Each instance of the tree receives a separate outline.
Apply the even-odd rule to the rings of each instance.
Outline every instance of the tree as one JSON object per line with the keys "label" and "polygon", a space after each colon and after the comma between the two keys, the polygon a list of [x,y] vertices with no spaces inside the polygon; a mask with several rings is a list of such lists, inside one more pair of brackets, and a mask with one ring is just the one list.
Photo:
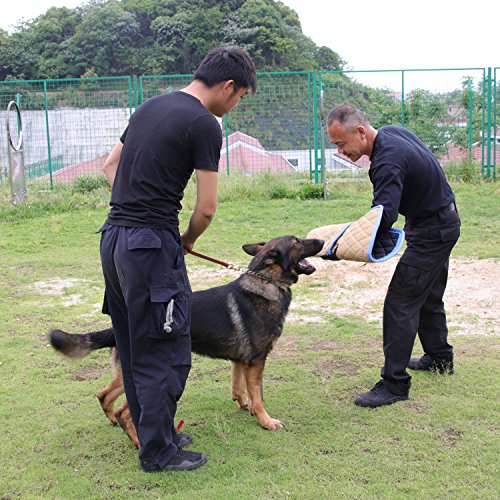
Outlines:
{"label": "tree", "polygon": [[262,71],[285,70],[296,70],[295,61],[298,55],[298,43],[294,37],[297,33],[296,28],[300,29],[300,23],[296,13],[281,3],[270,0],[247,0],[237,12],[238,17],[243,28],[254,28],[251,40],[244,40],[255,62],[257,68]]}
{"label": "tree", "polygon": [[450,140],[452,132],[452,128],[446,120],[447,113],[446,106],[443,106],[443,100],[438,96],[426,90],[420,89],[416,89],[409,94],[405,112],[405,127],[411,129],[431,150],[434,154],[439,155],[445,152],[445,144]]}
{"label": "tree", "polygon": [[[470,134],[470,128],[472,125],[472,141],[473,143],[481,140],[482,128],[482,111],[483,107],[482,100],[482,91],[483,81],[479,82],[477,89],[473,87],[471,78],[465,78],[462,83],[462,89],[460,93],[459,100],[462,107],[466,110],[468,126],[460,129],[454,134],[454,138],[463,148],[467,148],[469,146]],[[472,115],[472,124],[469,120]]]}
{"label": "tree", "polygon": [[78,77],[92,67],[101,76],[140,74],[192,73],[208,50],[215,46],[226,45],[239,45],[252,55],[258,71],[298,71],[323,69],[330,70],[341,69],[345,63],[338,54],[326,47],[319,47],[303,34],[297,13],[279,1],[271,0],[90,0],[75,9],[52,7],[44,14],[30,21],[20,23],[13,34],[0,33],[0,79],[5,77],[42,79],[51,78]]}
{"label": "tree", "polygon": [[119,3],[112,1],[103,4],[99,4],[87,11],[83,17],[82,21],[76,28],[72,41],[72,50],[75,61],[85,62],[85,68],[80,68],[80,73],[93,66],[97,73],[103,75],[120,75],[134,73],[134,68],[130,65],[133,58],[134,47],[140,37],[139,24],[134,15],[124,10]]}
{"label": "tree", "polygon": [[319,47],[315,47],[314,55],[313,56],[316,63],[316,69],[321,70],[327,70],[331,71],[336,70],[340,70],[345,67],[346,63],[338,54],[328,47],[324,46]]}
{"label": "tree", "polygon": [[0,78],[3,80],[8,79],[37,79],[37,69],[38,55],[33,45],[31,33],[24,26],[20,29],[27,32],[21,31],[15,32],[11,35],[6,37],[1,41],[0,62]]}
{"label": "tree", "polygon": [[69,70],[65,63],[65,58],[69,40],[73,37],[77,26],[81,21],[81,14],[74,10],[65,7],[61,8],[52,7],[44,14],[31,23],[29,29],[31,32],[31,39],[36,48],[38,55],[37,73],[39,78],[57,78],[68,76]]}

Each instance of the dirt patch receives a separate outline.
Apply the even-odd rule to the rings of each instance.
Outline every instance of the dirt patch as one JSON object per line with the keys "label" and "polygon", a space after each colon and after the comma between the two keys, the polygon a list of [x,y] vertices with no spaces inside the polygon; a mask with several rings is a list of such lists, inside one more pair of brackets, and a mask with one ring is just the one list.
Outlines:
{"label": "dirt patch", "polygon": [[[364,264],[347,261],[331,262],[314,259],[317,272],[300,280],[311,280],[317,292],[313,298],[303,298],[298,293],[292,305],[290,314],[287,321],[296,322],[308,322],[300,311],[319,323],[325,322],[324,312],[341,316],[351,315],[362,316],[368,320],[381,322],[384,297],[398,259],[394,258],[386,262],[377,264]],[[476,260],[468,259],[451,259],[448,284],[444,299],[450,331],[454,335],[476,335],[491,336],[498,335],[500,331],[500,322],[496,311],[495,302],[500,280],[500,261],[493,259]]]}
{"label": "dirt patch", "polygon": [[[78,292],[89,287],[90,280],[77,279],[71,278],[64,279],[56,277],[46,281],[42,281],[34,282],[31,286],[39,295],[46,296],[60,297],[65,296],[61,303],[62,307],[67,307],[83,303],[85,300],[81,293],[76,293]],[[73,290],[75,293],[71,293]]]}
{"label": "dirt patch", "polygon": [[43,295],[54,295],[59,296],[66,292],[68,289],[77,287],[77,291],[80,285],[87,286],[88,280],[77,279],[71,278],[64,279],[56,277],[46,281],[38,281],[33,283],[32,286],[37,292]]}
{"label": "dirt patch", "polygon": [[72,373],[71,379],[76,381],[95,380],[100,378],[104,374],[109,372],[109,366],[99,367],[87,367],[79,370]]}
{"label": "dirt patch", "polygon": [[447,444],[450,448],[455,448],[457,444],[461,438],[463,434],[463,432],[458,430],[452,429],[446,429],[442,435],[442,438]]}
{"label": "dirt patch", "polygon": [[[326,313],[341,316],[362,316],[368,321],[374,321],[381,324],[383,303],[386,291],[398,260],[397,257],[383,263],[368,264],[346,261],[330,262],[315,258],[311,260],[318,270],[312,275],[301,277],[299,283],[293,288],[294,296],[286,323],[320,325],[328,320]],[[498,336],[500,332],[500,321],[496,312],[496,299],[500,277],[500,260],[492,259],[451,259],[448,284],[444,299],[451,335]],[[32,287],[41,295],[64,296],[63,307],[80,303],[85,300],[78,292],[96,284],[88,280],[54,278],[48,281],[32,283]],[[237,278],[240,272],[217,267],[189,266],[189,274],[193,290],[200,290],[226,283]],[[297,349],[294,341],[287,345],[279,345],[292,355]],[[307,296],[301,291],[308,288]]]}
{"label": "dirt patch", "polygon": [[344,361],[336,359],[335,361],[325,360],[321,360],[316,362],[312,371],[316,375],[323,379],[331,377],[335,372],[335,374],[339,373],[343,375],[357,375],[360,369],[364,367],[361,363],[357,364],[358,363]]}

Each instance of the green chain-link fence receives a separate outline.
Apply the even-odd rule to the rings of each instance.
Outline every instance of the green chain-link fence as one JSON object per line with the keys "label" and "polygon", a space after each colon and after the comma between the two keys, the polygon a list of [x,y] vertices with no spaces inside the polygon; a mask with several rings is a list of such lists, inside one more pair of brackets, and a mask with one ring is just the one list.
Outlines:
{"label": "green chain-link fence", "polygon": [[[248,175],[261,173],[304,172],[315,182],[323,181],[325,171],[356,171],[358,167],[338,155],[328,141],[325,124],[329,108],[343,102],[354,103],[366,111],[375,127],[387,124],[399,124],[413,130],[433,151],[443,164],[458,159],[475,160],[485,178],[495,178],[499,153],[500,133],[497,129],[498,117],[497,93],[499,68],[461,68],[463,69],[258,73],[258,93],[246,97],[221,123],[224,139],[219,170],[229,175],[238,171]],[[192,75],[155,76],[0,82],[0,183],[8,178],[8,149],[6,129],[6,107],[13,99],[22,111],[24,142],[24,160],[27,180],[37,179],[50,185],[54,182],[69,181],[79,176],[101,174],[103,162],[124,129],[133,110],[142,102],[152,96],[181,89],[191,81]]]}
{"label": "green chain-link fence", "polygon": [[[493,95],[497,88],[496,76],[482,68],[466,68],[446,70],[414,70],[320,72],[320,87],[324,90],[325,110],[343,102],[353,102],[366,112],[375,128],[387,124],[397,124],[408,128],[414,132],[424,141],[443,164],[456,160],[472,160],[480,164],[483,177],[496,177],[496,164],[498,159],[493,149],[500,138],[500,132],[496,131],[496,117],[498,113]],[[325,155],[326,164],[338,162],[334,150],[331,155]],[[353,81],[362,76],[365,83],[353,86]],[[328,143],[325,128],[320,139]],[[359,163],[365,163],[369,160],[364,158]]]}
{"label": "green chain-link fence", "polygon": [[7,117],[5,110],[10,101],[15,101],[21,109],[22,119],[24,161],[27,179],[46,179],[48,183],[73,180],[76,176],[99,172],[104,160],[127,123],[134,103],[134,93],[129,76],[118,78],[102,78],[0,82],[0,145],[0,176],[4,177],[8,174],[6,121]]}

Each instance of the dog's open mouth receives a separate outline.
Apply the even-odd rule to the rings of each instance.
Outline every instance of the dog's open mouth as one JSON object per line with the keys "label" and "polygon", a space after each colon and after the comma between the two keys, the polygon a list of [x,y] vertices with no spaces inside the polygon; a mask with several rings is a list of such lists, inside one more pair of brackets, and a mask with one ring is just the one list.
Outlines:
{"label": "dog's open mouth", "polygon": [[299,274],[304,274],[309,275],[315,272],[316,268],[312,265],[310,263],[307,259],[301,259],[298,264],[298,268]]}

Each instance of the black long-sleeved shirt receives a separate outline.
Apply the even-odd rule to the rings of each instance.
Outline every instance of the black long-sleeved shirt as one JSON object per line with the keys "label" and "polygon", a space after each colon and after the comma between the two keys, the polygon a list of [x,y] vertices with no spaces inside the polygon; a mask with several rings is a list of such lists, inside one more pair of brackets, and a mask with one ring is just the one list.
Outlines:
{"label": "black long-sleeved shirt", "polygon": [[383,205],[384,209],[380,230],[388,230],[398,218],[398,212],[408,218],[422,218],[429,217],[437,213],[439,209],[447,206],[456,199],[454,194],[438,161],[429,149],[417,136],[407,129],[397,126],[385,126],[380,128],[374,142],[372,153],[370,157],[371,163],[369,171],[369,176],[373,186],[374,193],[372,206]]}

